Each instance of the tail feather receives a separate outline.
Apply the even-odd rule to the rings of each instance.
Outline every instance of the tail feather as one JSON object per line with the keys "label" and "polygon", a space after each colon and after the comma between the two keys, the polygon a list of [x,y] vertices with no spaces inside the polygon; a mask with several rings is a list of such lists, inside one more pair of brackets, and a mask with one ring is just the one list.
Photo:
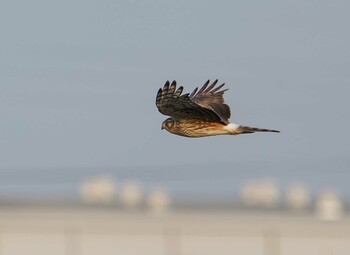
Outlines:
{"label": "tail feather", "polygon": [[247,133],[264,132],[273,132],[278,133],[281,131],[276,130],[260,128],[244,126],[233,123],[229,123],[229,124],[225,126],[226,134],[235,135],[243,134]]}
{"label": "tail feather", "polygon": [[237,128],[239,132],[240,133],[242,134],[247,133],[264,132],[271,132],[280,133],[280,131],[276,130],[261,128],[252,127],[244,126],[239,125]]}

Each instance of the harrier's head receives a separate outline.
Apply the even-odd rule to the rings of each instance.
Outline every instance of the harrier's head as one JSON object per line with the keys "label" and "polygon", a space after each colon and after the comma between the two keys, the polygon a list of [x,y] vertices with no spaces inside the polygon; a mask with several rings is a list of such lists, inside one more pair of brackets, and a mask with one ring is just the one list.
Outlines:
{"label": "harrier's head", "polygon": [[168,118],[164,121],[163,122],[161,128],[161,129],[165,129],[170,132],[171,132],[174,126],[174,122],[175,122],[173,118]]}

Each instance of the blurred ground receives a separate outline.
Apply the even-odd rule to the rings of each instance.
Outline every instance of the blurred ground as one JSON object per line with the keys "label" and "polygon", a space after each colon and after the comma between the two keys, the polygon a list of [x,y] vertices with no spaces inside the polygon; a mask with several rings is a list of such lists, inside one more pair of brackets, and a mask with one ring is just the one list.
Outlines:
{"label": "blurred ground", "polygon": [[190,208],[173,208],[169,211],[157,212],[141,208],[136,210],[123,208],[98,206],[89,206],[66,204],[57,205],[38,204],[32,205],[0,205],[0,254],[18,255],[22,254],[33,255],[41,254],[64,255],[114,254],[175,255],[235,254],[256,255],[302,254],[315,255],[323,254],[336,255],[350,254],[350,218],[348,214],[338,221],[323,221],[319,219],[311,212],[296,213],[280,210],[254,210],[227,208]]}
{"label": "blurred ground", "polygon": [[[22,175],[22,179],[18,180],[19,172],[14,173],[2,171],[2,191],[0,201],[0,254],[48,254],[59,255],[120,254],[169,255],[242,254],[249,255],[320,254],[341,255],[350,253],[350,217],[349,202],[343,194],[331,189],[317,189],[315,183],[307,184],[301,182],[279,183],[277,178],[251,177],[235,171],[238,177],[236,181],[217,179],[205,175],[198,178],[196,187],[184,186],[183,190],[175,189],[187,179],[181,176],[182,171],[174,171],[173,175],[167,176],[156,168],[152,170],[146,168],[117,170],[113,168],[97,169],[92,168],[84,170],[68,169],[38,169],[31,171],[31,175]],[[193,185],[195,173],[187,171],[187,176]],[[217,169],[216,176],[224,176],[225,172]],[[132,176],[136,179],[123,179],[124,175]],[[203,184],[215,184],[213,190]],[[215,189],[220,182],[223,187]]]}

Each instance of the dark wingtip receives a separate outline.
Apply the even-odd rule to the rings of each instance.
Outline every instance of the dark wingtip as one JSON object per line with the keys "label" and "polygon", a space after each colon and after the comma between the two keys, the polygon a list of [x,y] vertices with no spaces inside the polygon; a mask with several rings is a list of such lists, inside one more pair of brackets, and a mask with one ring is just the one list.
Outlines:
{"label": "dark wingtip", "polygon": [[165,83],[163,88],[168,88],[170,85],[169,79],[168,81],[167,79],[166,83]]}
{"label": "dark wingtip", "polygon": [[207,81],[199,90],[197,94],[201,94],[202,93],[206,90],[207,87],[210,82],[210,80],[207,80]]}
{"label": "dark wingtip", "polygon": [[179,95],[181,94],[184,89],[184,88],[185,87],[181,86],[175,91],[178,92],[179,90],[180,94]]}
{"label": "dark wingtip", "polygon": [[198,87],[196,87],[192,92],[189,97],[191,98],[194,97],[198,89]]}
{"label": "dark wingtip", "polygon": [[160,88],[157,93],[156,100],[156,104],[158,107],[159,102],[161,98],[162,93],[162,89]]}
{"label": "dark wingtip", "polygon": [[181,94],[183,90],[183,86],[180,86],[176,91],[174,94],[175,97],[179,97]]}

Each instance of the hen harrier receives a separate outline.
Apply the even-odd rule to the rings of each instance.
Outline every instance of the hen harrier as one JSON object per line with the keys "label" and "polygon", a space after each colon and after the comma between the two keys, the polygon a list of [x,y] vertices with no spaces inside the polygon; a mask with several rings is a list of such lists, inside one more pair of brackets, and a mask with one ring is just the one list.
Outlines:
{"label": "hen harrier", "polygon": [[197,93],[198,87],[190,94],[189,93],[181,95],[183,90],[182,86],[176,89],[176,81],[171,82],[167,81],[162,89],[160,88],[157,94],[156,101],[156,106],[161,113],[170,117],[163,122],[161,128],[166,130],[171,133],[182,136],[189,137],[202,137],[218,135],[235,135],[258,132],[279,132],[278,130],[274,130],[251,127],[230,123],[229,120],[231,113],[229,106],[225,104],[223,96],[227,89],[219,90],[225,85],[223,84],[216,87],[218,80],[209,85],[210,81],[208,80]]}

